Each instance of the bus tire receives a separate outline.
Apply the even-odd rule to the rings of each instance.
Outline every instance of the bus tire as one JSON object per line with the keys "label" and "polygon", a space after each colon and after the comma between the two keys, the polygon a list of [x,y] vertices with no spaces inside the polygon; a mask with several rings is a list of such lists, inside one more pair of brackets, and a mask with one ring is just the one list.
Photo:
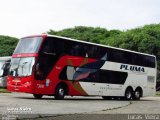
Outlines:
{"label": "bus tire", "polygon": [[125,100],[131,100],[132,98],[132,93],[133,93],[131,88],[127,88],[125,92],[125,97],[124,95]]}
{"label": "bus tire", "polygon": [[64,86],[60,85],[59,84],[56,88],[55,93],[55,99],[58,100],[63,100],[65,95],[65,90]]}
{"label": "bus tire", "polygon": [[39,99],[41,99],[43,96],[44,95],[38,94],[33,94],[34,98]]}
{"label": "bus tire", "polygon": [[135,100],[140,100],[140,98],[142,94],[142,92],[140,88],[137,88],[134,93],[133,98]]}

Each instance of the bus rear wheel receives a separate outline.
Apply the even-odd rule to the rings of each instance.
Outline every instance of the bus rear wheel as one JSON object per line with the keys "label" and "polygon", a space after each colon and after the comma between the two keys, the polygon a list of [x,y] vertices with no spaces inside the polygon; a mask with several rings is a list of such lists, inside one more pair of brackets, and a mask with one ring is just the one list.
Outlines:
{"label": "bus rear wheel", "polygon": [[132,89],[131,88],[127,88],[125,92],[125,97],[124,95],[125,100],[131,100],[132,98]]}
{"label": "bus rear wheel", "polygon": [[63,100],[65,95],[65,89],[62,85],[58,85],[55,91],[55,99],[58,100]]}
{"label": "bus rear wheel", "polygon": [[134,93],[133,98],[135,100],[140,100],[141,95],[142,93],[140,89],[136,89]]}
{"label": "bus rear wheel", "polygon": [[34,98],[39,99],[41,99],[43,96],[44,95],[38,94],[33,94]]}

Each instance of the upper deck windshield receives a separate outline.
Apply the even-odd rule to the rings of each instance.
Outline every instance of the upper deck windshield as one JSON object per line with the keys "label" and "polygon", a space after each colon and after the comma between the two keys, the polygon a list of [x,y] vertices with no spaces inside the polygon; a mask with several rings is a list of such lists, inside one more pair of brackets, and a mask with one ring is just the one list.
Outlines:
{"label": "upper deck windshield", "polygon": [[24,38],[20,39],[20,40],[14,52],[14,54],[23,53],[38,53],[39,48],[42,42],[43,37],[28,37]]}

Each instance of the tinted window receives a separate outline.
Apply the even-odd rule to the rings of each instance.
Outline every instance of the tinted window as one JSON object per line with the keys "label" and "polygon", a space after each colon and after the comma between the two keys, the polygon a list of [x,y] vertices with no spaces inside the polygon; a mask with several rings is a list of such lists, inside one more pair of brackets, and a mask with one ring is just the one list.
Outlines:
{"label": "tinted window", "polygon": [[128,74],[125,72],[112,71],[106,70],[101,70],[97,71],[96,69],[82,68],[75,67],[71,66],[66,66],[62,71],[60,74],[59,78],[62,80],[69,80],[73,81],[90,82],[103,83],[116,84],[124,84],[127,78]]}
{"label": "tinted window", "polygon": [[39,80],[42,80],[46,78],[49,73],[52,69],[54,65],[55,65],[59,58],[63,53],[63,40],[51,37],[47,37],[44,41],[44,42],[39,53],[38,61],[37,61],[36,65],[35,78]]}
{"label": "tinted window", "polygon": [[64,68],[60,74],[59,78],[62,80],[67,80],[78,81],[91,82],[95,82],[99,80],[98,77],[97,70],[95,69],[88,68],[84,68],[80,67],[82,68],[70,66],[68,66],[64,67]]}
{"label": "tinted window", "polygon": [[95,57],[100,54],[97,53],[97,48],[99,47],[92,45],[87,45],[87,54],[89,58],[97,58]]}
{"label": "tinted window", "polygon": [[64,53],[67,54],[74,56],[86,57],[87,53],[86,55],[86,45],[82,43],[71,41],[66,40],[64,43]]}
{"label": "tinted window", "polygon": [[154,69],[155,65],[155,58],[153,57],[146,56],[145,58],[146,62],[146,66],[151,67],[153,67]]}
{"label": "tinted window", "polygon": [[[98,47],[97,54],[95,55],[97,59],[105,60],[109,60],[108,59],[110,52],[108,48],[100,47]],[[106,56],[106,57],[105,58],[105,56]]]}
{"label": "tinted window", "polygon": [[124,72],[114,71],[105,70],[101,70],[100,73],[100,83],[104,83],[117,84],[124,84],[127,78],[128,74],[129,73]]}
{"label": "tinted window", "polygon": [[57,40],[55,41],[61,41],[58,43],[54,44],[48,43],[52,45],[50,50],[52,51],[56,50],[59,55],[63,55],[61,54],[67,55],[83,57],[87,57],[96,59],[105,60],[113,62],[115,62],[127,64],[135,65],[139,66],[150,67],[154,68],[155,66],[155,58],[150,56],[139,54],[122,50],[121,50],[110,48],[99,46],[83,43],[75,41],[66,40],[58,38],[53,38]]}
{"label": "tinted window", "polygon": [[155,58],[151,56],[144,55],[140,54],[132,53],[133,54],[132,59],[133,57],[132,64],[135,65],[147,67],[150,67],[155,68]]}

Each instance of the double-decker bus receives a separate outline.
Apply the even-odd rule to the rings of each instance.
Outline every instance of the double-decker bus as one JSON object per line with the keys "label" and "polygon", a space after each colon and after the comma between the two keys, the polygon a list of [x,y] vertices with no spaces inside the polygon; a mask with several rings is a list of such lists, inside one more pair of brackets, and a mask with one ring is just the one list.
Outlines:
{"label": "double-decker bus", "polygon": [[153,55],[146,54],[118,48],[77,40],[64,37],[49,35],[45,35],[41,34],[43,35],[30,36],[20,39],[18,44],[12,56],[10,71],[9,73],[7,87],[9,91],[16,92],[20,92],[31,93],[36,98],[40,98],[44,95],[55,96],[55,99],[64,99],[65,95],[76,96],[101,96],[105,99],[110,99],[114,97],[122,97],[128,100],[133,99],[138,100],[144,96],[151,96],[155,94],[156,78],[157,67],[156,62],[156,57]]}

